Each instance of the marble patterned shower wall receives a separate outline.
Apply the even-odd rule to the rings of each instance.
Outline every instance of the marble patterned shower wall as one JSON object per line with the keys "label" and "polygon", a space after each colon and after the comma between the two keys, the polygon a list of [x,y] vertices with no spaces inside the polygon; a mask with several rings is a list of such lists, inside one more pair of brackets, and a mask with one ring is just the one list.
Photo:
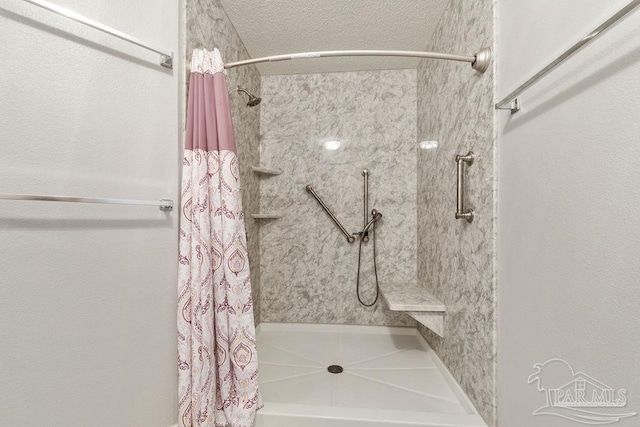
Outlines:
{"label": "marble patterned shower wall", "polygon": [[[246,96],[236,93],[235,88],[239,85],[244,87],[257,96],[260,96],[260,74],[255,66],[246,66],[228,70],[228,85],[239,160],[243,205],[246,215],[245,219],[254,304],[254,314],[257,325],[260,321],[260,256],[259,225],[249,214],[260,211],[260,202],[259,198],[260,182],[250,167],[260,163],[259,137],[260,115],[260,107],[246,107]],[[196,48],[219,49],[225,62],[229,62],[251,58],[233,25],[226,15],[218,0],[187,0],[186,5],[186,67],[190,65],[191,52]]]}
{"label": "marble patterned shower wall", "polygon": [[[361,307],[356,297],[356,271],[358,259],[358,243],[349,244],[315,200],[304,189],[310,183],[351,233],[363,229],[362,169],[370,169],[370,209],[377,208],[384,216],[377,229],[377,252],[380,282],[415,282],[416,276],[416,69],[322,74],[267,76],[262,77],[261,158],[263,166],[283,170],[282,175],[261,180],[260,205],[263,212],[283,213],[281,219],[264,221],[260,229],[262,320],[270,322],[333,323],[371,325],[415,325],[414,321],[402,314],[389,312],[381,301],[372,308]],[[373,241],[363,245],[362,293],[366,303],[374,297],[375,282],[372,266]]]}
{"label": "marble patterned shower wall", "polygon": [[[452,62],[423,60],[418,69],[418,140],[438,140],[438,149],[420,150],[418,157],[418,278],[428,291],[446,304],[448,310],[445,320],[445,339],[440,338],[421,326],[422,333],[458,381],[489,425],[495,425],[496,402],[495,277],[495,218],[493,74],[492,68],[484,74],[475,73],[469,66]],[[493,47],[493,0],[468,1],[452,0],[446,10],[427,50],[468,54],[485,47]],[[471,149],[475,154],[475,161],[466,174],[468,207],[474,209],[477,218],[471,224],[455,219],[456,154],[466,154]]]}

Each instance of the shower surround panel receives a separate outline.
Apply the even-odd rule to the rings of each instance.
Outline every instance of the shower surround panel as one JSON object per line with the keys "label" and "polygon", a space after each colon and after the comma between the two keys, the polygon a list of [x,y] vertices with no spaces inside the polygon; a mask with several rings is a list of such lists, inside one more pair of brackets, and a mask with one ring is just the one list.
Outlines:
{"label": "shower surround panel", "polygon": [[[478,74],[466,66],[446,61],[422,61],[418,69],[418,140],[438,140],[439,146],[434,150],[420,150],[418,158],[418,278],[428,291],[446,305],[444,340],[421,326],[421,332],[460,384],[489,425],[495,425],[496,388],[495,291],[494,140],[493,72],[491,68],[484,74]],[[474,52],[483,47],[493,47],[493,2],[489,0],[475,1],[453,0],[448,6],[427,50],[446,52]],[[465,170],[467,206],[477,213],[472,224],[454,219],[456,178],[455,155],[466,154],[470,149],[475,153],[475,163]]]}
{"label": "shower surround panel", "polygon": [[[283,212],[283,219],[264,222],[260,229],[261,291],[261,320],[271,322],[334,323],[369,325],[415,325],[414,321],[404,314],[389,312],[381,301],[372,308],[361,307],[356,297],[355,288],[359,242],[349,244],[318,204],[304,189],[310,183],[351,233],[363,229],[363,168],[370,169],[369,191],[370,197],[369,209],[377,208],[384,216],[377,226],[378,271],[381,282],[415,282],[416,278],[416,70],[394,70],[324,74],[269,76],[262,77],[261,159],[264,166],[283,170],[281,175],[261,181],[260,202],[263,212]],[[374,298],[375,281],[373,273],[372,243],[363,244],[362,294],[366,302]],[[333,151],[323,148],[326,141],[340,141],[340,147]]]}
{"label": "shower surround panel", "polygon": [[[259,179],[250,167],[260,163],[259,138],[260,128],[260,106],[251,108],[246,106],[246,98],[233,91],[229,95],[236,140],[242,191],[242,201],[244,209],[254,306],[254,314],[257,325],[260,320],[260,276],[259,223],[251,217],[250,213],[260,212],[259,195]],[[225,62],[241,60],[250,58],[240,37],[221,6],[218,0],[188,0],[186,4],[186,43],[187,67],[191,62],[191,53],[196,48],[219,49]],[[231,90],[239,85],[247,88],[257,96],[260,96],[260,75],[255,66],[233,68],[227,72],[228,88]]]}

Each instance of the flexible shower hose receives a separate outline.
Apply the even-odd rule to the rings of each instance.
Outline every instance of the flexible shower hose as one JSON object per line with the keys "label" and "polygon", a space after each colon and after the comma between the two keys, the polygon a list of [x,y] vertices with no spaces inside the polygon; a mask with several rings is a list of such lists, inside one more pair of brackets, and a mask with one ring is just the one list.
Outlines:
{"label": "flexible shower hose", "polygon": [[361,236],[359,246],[358,262],[357,275],[356,292],[358,300],[363,306],[367,307],[371,307],[376,304],[379,297],[379,287],[377,270],[376,251],[376,235],[375,230],[376,226],[374,221],[371,231],[373,242],[373,251],[374,271],[376,286],[376,291],[375,298],[372,303],[368,304],[363,301],[360,296],[360,281],[361,259],[363,236]]}

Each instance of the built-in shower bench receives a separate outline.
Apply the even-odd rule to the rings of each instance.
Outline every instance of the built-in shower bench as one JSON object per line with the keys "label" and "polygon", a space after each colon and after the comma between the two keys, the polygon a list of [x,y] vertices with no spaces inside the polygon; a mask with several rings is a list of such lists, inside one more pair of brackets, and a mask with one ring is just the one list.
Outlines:
{"label": "built-in shower bench", "polygon": [[428,293],[420,286],[416,283],[405,283],[397,284],[380,284],[380,290],[384,300],[391,311],[400,311],[404,312],[423,325],[438,335],[444,338],[444,318],[446,311],[445,305],[440,301]]}

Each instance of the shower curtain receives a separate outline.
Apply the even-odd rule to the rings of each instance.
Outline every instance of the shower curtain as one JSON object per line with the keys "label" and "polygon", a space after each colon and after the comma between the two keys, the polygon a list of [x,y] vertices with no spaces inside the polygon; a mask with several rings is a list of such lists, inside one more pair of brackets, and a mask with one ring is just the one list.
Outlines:
{"label": "shower curtain", "polygon": [[225,71],[219,51],[195,50],[192,58],[183,169],[179,253],[178,350],[179,361],[179,417],[181,426],[252,427],[258,403],[258,380],[255,332],[246,239],[234,134],[231,118]]}

